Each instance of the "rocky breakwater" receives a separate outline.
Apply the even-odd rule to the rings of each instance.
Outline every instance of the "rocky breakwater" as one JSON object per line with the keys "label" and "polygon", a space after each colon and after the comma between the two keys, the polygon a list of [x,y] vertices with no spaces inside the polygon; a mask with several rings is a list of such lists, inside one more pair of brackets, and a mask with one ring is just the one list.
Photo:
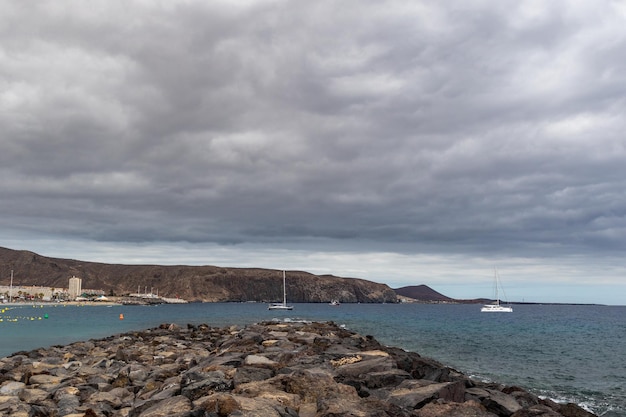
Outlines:
{"label": "rocky breakwater", "polygon": [[261,417],[364,416],[424,417],[447,416],[510,416],[514,417],[547,416],[585,417],[593,415],[572,404],[559,404],[539,398],[520,388],[480,383],[435,361],[398,348],[383,346],[370,336],[362,336],[331,323],[281,322],[267,322],[240,328],[164,324],[158,328],[15,354],[0,360],[0,416],[128,417],[257,416]]}

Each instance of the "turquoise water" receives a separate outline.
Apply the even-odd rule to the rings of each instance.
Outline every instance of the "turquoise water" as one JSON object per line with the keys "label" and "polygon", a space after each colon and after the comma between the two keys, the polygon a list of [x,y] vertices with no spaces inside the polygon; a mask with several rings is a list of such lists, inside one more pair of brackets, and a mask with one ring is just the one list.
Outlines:
{"label": "turquoise water", "polygon": [[163,323],[192,324],[206,323],[213,326],[240,325],[276,318],[286,318],[336,322],[364,335],[373,335],[382,343],[400,347],[438,360],[475,378],[522,386],[540,395],[561,401],[575,402],[599,415],[626,417],[626,307],[606,306],[562,306],[516,305],[512,314],[480,314],[478,305],[367,304],[344,304],[336,308],[325,304],[295,304],[295,310],[287,312],[268,311],[266,305],[252,303],[144,306],[32,306],[14,307],[0,315],[0,357],[19,351],[101,337],[132,330],[146,329]]}

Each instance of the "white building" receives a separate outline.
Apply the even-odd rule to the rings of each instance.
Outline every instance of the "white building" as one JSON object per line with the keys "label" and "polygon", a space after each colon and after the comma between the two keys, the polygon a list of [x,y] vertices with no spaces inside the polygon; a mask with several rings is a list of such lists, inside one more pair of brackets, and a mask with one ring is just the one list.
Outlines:
{"label": "white building", "polygon": [[82,279],[74,276],[73,277],[69,279],[69,286],[68,291],[70,300],[74,300],[75,299],[82,294]]}

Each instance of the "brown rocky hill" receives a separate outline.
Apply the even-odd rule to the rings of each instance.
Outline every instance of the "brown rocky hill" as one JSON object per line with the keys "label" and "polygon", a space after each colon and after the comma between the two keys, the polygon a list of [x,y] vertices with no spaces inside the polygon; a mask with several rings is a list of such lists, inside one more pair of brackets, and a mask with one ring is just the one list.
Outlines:
{"label": "brown rocky hill", "polygon": [[[29,251],[0,248],[0,285],[9,285],[10,271],[14,271],[14,285],[68,288],[69,277],[76,276],[83,279],[82,288],[102,290],[107,294],[123,295],[147,289],[164,297],[178,297],[191,301],[216,302],[241,301],[269,302],[282,300],[282,271],[256,268],[229,268],[214,266],[173,266],[106,264],[76,260],[45,257]],[[287,271],[287,293],[289,302],[326,302],[335,299],[345,303],[354,302],[397,302],[396,293],[386,285],[356,278],[345,278],[328,275],[320,276],[301,271]]]}
{"label": "brown rocky hill", "polygon": [[464,304],[483,304],[493,302],[494,300],[484,298],[470,299],[456,299],[448,297],[440,293],[425,285],[419,285],[417,286],[408,286],[394,289],[394,290],[398,296],[410,298],[418,301],[427,303],[438,302]]}
{"label": "brown rocky hill", "polygon": [[425,285],[419,285],[417,286],[408,286],[395,289],[394,290],[398,295],[411,298],[419,301],[428,302],[454,302],[455,300],[444,295],[436,291]]}

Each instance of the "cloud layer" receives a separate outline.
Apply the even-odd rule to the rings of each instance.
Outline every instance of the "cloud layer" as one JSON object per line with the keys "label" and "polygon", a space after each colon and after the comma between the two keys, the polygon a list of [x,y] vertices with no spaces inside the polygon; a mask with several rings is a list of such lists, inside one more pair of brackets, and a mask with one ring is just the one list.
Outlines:
{"label": "cloud layer", "polygon": [[[586,265],[571,259],[606,260],[603,269],[617,269],[610,283],[621,286],[619,258],[626,247],[626,121],[625,6],[618,2],[481,2],[357,1],[300,3],[283,1],[213,2],[99,1],[86,6],[78,1],[52,1],[26,5],[15,1],[1,6],[0,45],[0,175],[0,227],[10,243],[40,238],[108,245],[193,245],[239,251],[241,263],[251,248],[276,251],[280,257],[324,253],[327,263],[333,256],[361,256],[443,257],[438,268],[413,275],[438,277],[444,264],[514,259],[550,264],[561,258],[557,280],[569,265]],[[570,273],[574,282],[590,271]],[[337,273],[352,270],[339,262]],[[409,279],[411,272],[391,273]],[[448,283],[457,274],[447,270]]]}

